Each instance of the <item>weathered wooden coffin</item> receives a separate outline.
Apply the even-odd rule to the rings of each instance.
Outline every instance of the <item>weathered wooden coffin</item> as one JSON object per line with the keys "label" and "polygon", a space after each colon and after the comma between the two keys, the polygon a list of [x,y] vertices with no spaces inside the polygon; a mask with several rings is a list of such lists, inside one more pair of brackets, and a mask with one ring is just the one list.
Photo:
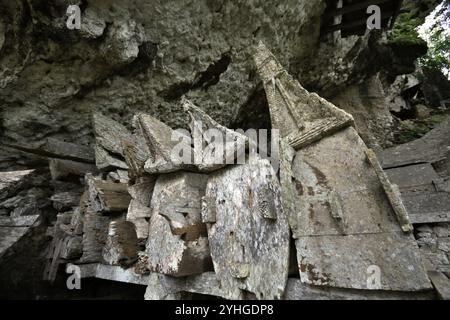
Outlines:
{"label": "weathered wooden coffin", "polygon": [[159,176],[156,182],[153,193],[151,204],[152,211],[151,215],[148,239],[146,249],[148,256],[148,264],[151,271],[179,277],[189,275],[202,273],[211,269],[211,261],[206,233],[206,227],[201,220],[201,203],[205,190],[207,175],[184,172],[178,172]]}
{"label": "weathered wooden coffin", "polygon": [[214,267],[217,277],[225,296],[230,299],[239,299],[244,291],[253,292],[258,299],[280,299],[283,295],[288,275],[289,263],[289,241],[290,235],[287,219],[282,209],[280,186],[275,173],[268,160],[258,160],[248,164],[226,168],[211,174],[208,181],[202,214],[203,221],[208,223],[208,235]]}
{"label": "weathered wooden coffin", "polygon": [[[281,166],[280,177],[283,188],[283,205],[289,217],[289,221],[296,244],[301,281],[306,284],[357,289],[372,289],[406,291],[422,290],[431,287],[420,259],[418,248],[409,232],[412,228],[398,190],[387,178],[373,153],[368,149],[353,127],[352,117],[317,95],[308,92],[286,72],[264,45],[260,44],[257,48],[254,57],[258,72],[263,82],[271,115],[273,128],[281,130]],[[380,284],[368,287],[369,268],[376,265],[381,271]]]}

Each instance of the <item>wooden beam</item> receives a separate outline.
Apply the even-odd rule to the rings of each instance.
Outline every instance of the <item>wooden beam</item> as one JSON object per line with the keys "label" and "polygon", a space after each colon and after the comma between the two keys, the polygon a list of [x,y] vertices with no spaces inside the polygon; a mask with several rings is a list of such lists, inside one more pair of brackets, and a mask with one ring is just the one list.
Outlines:
{"label": "wooden beam", "polygon": [[332,10],[334,11],[327,12],[324,14],[324,18],[329,18],[334,16],[341,15],[345,14],[364,9],[371,5],[380,5],[386,3],[392,2],[394,0],[366,0],[364,1],[348,5],[344,5],[343,8]]}
{"label": "wooden beam", "polygon": [[[326,27],[324,31],[325,34],[328,33],[340,30],[346,30],[358,27],[362,27],[367,28],[367,18],[363,18],[365,19],[361,19],[354,21],[352,21],[347,23],[343,23]],[[381,18],[382,26],[387,24],[387,23],[392,16],[393,12],[388,12],[383,14]]]}

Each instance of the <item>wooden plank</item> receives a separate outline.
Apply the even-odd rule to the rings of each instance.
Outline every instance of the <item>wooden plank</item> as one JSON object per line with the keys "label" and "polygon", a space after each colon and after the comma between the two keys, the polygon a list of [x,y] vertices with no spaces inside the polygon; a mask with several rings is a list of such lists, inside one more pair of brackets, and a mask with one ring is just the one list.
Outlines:
{"label": "wooden plank", "polygon": [[[342,236],[303,237],[296,240],[297,254],[302,283],[313,285],[354,289],[404,291],[418,291],[432,288],[423,267],[421,257],[415,241],[411,236],[400,233],[379,233],[377,234],[367,234]],[[368,287],[367,282],[369,276],[368,271],[368,266],[377,266],[381,271],[379,287]]]}
{"label": "wooden plank", "polygon": [[446,222],[450,222],[450,211],[445,212],[441,211],[442,212],[434,212],[418,213],[414,214],[410,213],[409,215],[411,223],[416,224],[433,223]]}
{"label": "wooden plank", "polygon": [[53,180],[60,180],[67,177],[74,176],[78,176],[83,177],[87,173],[92,173],[94,174],[98,172],[98,170],[96,166],[92,164],[68,160],[58,159],[53,158],[49,160],[49,166],[51,175]]}
{"label": "wooden plank", "polygon": [[390,181],[400,187],[400,189],[407,188],[429,184],[433,184],[434,181],[438,181],[439,177],[438,175],[430,163],[425,163],[423,164],[415,164],[403,167],[387,169],[385,171],[388,176]]}
{"label": "wooden plank", "polygon": [[[238,299],[242,294],[242,289],[255,294],[258,299],[278,299],[282,297],[288,276],[289,254],[289,226],[281,206],[280,187],[276,174],[268,161],[259,159],[248,164],[228,168],[215,172],[209,176],[205,197],[203,213],[205,217],[215,216],[215,222],[208,224],[208,238],[215,271],[222,288],[228,299]],[[206,211],[216,211],[211,215]],[[271,271],[267,272],[268,265]]]}
{"label": "wooden plank", "polygon": [[434,299],[434,294],[432,290],[420,292],[398,292],[378,290],[377,291],[371,290],[353,290],[329,287],[312,286],[302,283],[300,279],[295,279],[293,278],[288,280],[286,291],[285,300],[363,300],[430,300]]}
{"label": "wooden plank", "polygon": [[80,162],[91,163],[95,163],[95,157],[93,148],[63,141],[52,138],[48,138],[43,149],[50,153],[55,155],[59,158]]}
{"label": "wooden plank", "polygon": [[146,174],[135,178],[135,184],[128,186],[128,191],[132,198],[129,205],[127,213],[127,221],[131,221],[135,225],[138,238],[141,239],[147,239],[149,231],[149,222],[151,215],[151,201],[156,179],[156,177]]}
{"label": "wooden plank", "polygon": [[409,193],[403,193],[402,198],[406,208],[410,216],[428,216],[426,215],[436,216],[436,214],[442,215],[442,219],[446,217],[444,215],[450,212],[450,195],[446,192],[413,192]]}
{"label": "wooden plank", "polygon": [[109,223],[108,233],[102,255],[104,263],[111,265],[119,265],[123,267],[129,267],[135,263],[138,259],[138,250],[139,252],[138,239],[135,227],[132,222],[121,220],[123,221],[113,221]]}
{"label": "wooden plank", "polygon": [[[342,23],[325,27],[324,31],[322,32],[326,33],[324,34],[340,30],[344,31],[355,28],[361,28],[362,30],[366,30],[367,28],[367,17],[360,19]],[[392,18],[393,12],[382,12],[381,17],[381,23],[382,27],[386,26],[388,21]]]}
{"label": "wooden plank", "polygon": [[83,254],[81,258],[80,257],[80,262],[85,263],[89,263],[98,262],[102,261],[102,253],[103,247],[106,241],[107,235],[108,227],[110,220],[109,218],[98,213],[87,212],[84,217],[83,226]]}
{"label": "wooden plank", "polygon": [[428,274],[434,287],[438,293],[440,299],[445,300],[450,300],[450,279],[446,277],[443,273],[435,271],[429,271]]}
{"label": "wooden plank", "polygon": [[329,18],[335,16],[346,14],[356,11],[360,10],[364,10],[368,8],[368,6],[373,5],[373,4],[380,5],[386,3],[392,2],[392,0],[365,0],[363,1],[359,1],[351,4],[347,4],[340,8],[332,10],[327,10],[324,15],[324,18]]}
{"label": "wooden plank", "polygon": [[[96,263],[92,264],[88,264],[76,265],[80,268],[81,278],[95,278],[126,283],[141,285],[147,285],[149,280],[149,276],[137,274],[131,269],[124,269],[119,266],[112,266]],[[72,264],[67,264],[66,269],[71,265]]]}
{"label": "wooden plank", "polygon": [[30,227],[34,225],[38,220],[40,216],[38,215],[33,215],[31,216],[11,217],[0,217],[0,227]]}

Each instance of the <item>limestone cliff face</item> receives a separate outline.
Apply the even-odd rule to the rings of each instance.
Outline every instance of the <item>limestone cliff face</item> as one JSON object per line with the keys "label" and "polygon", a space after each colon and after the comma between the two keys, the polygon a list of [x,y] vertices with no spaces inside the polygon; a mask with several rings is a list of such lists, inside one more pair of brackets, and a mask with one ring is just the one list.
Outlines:
{"label": "limestone cliff face", "polygon": [[[393,117],[386,94],[397,75],[414,72],[416,58],[423,54],[424,44],[395,42],[384,32],[368,32],[363,36],[353,36],[346,38],[321,36],[322,15],[326,7],[326,0],[287,0],[283,1],[251,0],[127,0],[9,0],[0,2],[0,172],[39,168],[35,184],[25,187],[17,197],[0,207],[0,215],[8,216],[13,209],[19,212],[34,209],[29,203],[36,203],[48,223],[62,210],[48,201],[52,193],[81,193],[81,181],[52,182],[48,170],[49,163],[41,147],[50,138],[92,147],[94,140],[91,118],[93,112],[100,112],[131,128],[131,119],[136,112],[143,111],[175,128],[186,126],[188,120],[181,110],[180,99],[184,96],[200,107],[221,124],[231,127],[262,128],[270,126],[269,111],[263,108],[267,103],[251,58],[253,46],[261,40],[277,57],[283,66],[310,91],[318,93],[354,116],[359,132],[369,147],[386,147],[392,138]],[[26,274],[36,291],[25,293],[34,298],[48,289],[42,290],[39,276],[42,272],[44,256],[40,253],[49,241],[43,228],[30,236],[35,256],[19,247],[0,271],[0,285],[10,286],[16,295],[23,296],[23,288],[10,281]],[[66,25],[66,12],[68,5],[78,3],[81,9],[81,30],[69,30]],[[418,1],[404,1],[422,19],[439,1],[426,1],[427,7],[417,6]],[[25,264],[30,272],[23,272]]]}
{"label": "limestone cliff face", "polygon": [[[373,77],[393,58],[383,41],[383,35],[371,33],[363,37],[352,37],[329,42],[320,38],[321,16],[326,6],[323,0],[291,0],[280,3],[260,0],[242,1],[213,1],[209,0],[187,1],[119,1],[113,0],[79,1],[82,19],[81,30],[69,30],[66,26],[66,9],[74,1],[56,0],[48,1],[38,0],[22,1],[16,0],[2,3],[0,23],[0,82],[1,142],[16,145],[36,146],[49,136],[88,145],[92,142],[90,115],[94,110],[105,113],[127,125],[134,111],[145,111],[174,127],[185,126],[186,119],[180,114],[179,98],[184,95],[202,108],[225,126],[239,121],[239,111],[254,98],[257,84],[249,55],[252,45],[262,39],[283,64],[309,89],[330,98]],[[21,156],[13,157],[8,153],[9,165],[16,165]],[[343,104],[342,108],[352,111]],[[0,152],[5,160],[5,152]]]}
{"label": "limestone cliff face", "polygon": [[45,137],[52,136],[88,144],[91,136],[89,116],[93,110],[104,112],[127,124],[133,112],[143,110],[174,126],[182,126],[185,120],[179,113],[178,99],[184,94],[222,123],[227,124],[234,120],[239,108],[246,103],[255,87],[249,54],[250,46],[262,39],[278,54],[285,65],[290,66],[313,54],[319,39],[320,17],[324,8],[324,1],[285,1],[281,4],[265,1],[105,1],[82,1],[82,30],[67,30],[65,23],[67,6],[74,1],[49,1],[8,1],[1,4],[2,16],[0,26],[2,45],[0,53],[0,101],[2,116],[2,140],[18,144],[38,142]]}

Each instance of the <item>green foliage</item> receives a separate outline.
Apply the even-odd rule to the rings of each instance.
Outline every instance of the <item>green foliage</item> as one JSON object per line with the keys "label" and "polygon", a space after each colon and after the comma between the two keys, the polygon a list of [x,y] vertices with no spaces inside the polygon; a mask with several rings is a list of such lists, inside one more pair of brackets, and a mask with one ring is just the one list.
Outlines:
{"label": "green foliage", "polygon": [[417,28],[423,23],[423,19],[414,16],[410,13],[401,13],[398,17],[390,35],[390,41],[396,43],[422,44],[424,41],[419,35]]}
{"label": "green foliage", "polygon": [[449,116],[446,112],[441,114],[435,114],[426,119],[420,120],[408,120],[400,121],[399,126],[395,133],[395,144],[402,144],[418,139],[422,137],[441,123]]}
{"label": "green foliage", "polygon": [[450,30],[449,32],[450,24],[450,0],[445,0],[440,10],[436,13],[434,22],[428,30],[425,31],[429,49],[427,55],[423,57],[419,60],[420,66],[441,71],[450,79]]}

